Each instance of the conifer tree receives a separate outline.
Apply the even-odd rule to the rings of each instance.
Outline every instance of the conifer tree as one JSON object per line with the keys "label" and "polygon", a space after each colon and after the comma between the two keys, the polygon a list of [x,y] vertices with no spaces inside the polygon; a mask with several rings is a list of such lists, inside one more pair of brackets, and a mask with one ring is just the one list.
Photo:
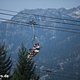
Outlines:
{"label": "conifer tree", "polygon": [[39,80],[39,78],[35,73],[35,69],[34,62],[31,60],[27,58],[27,57],[29,53],[28,53],[26,48],[25,48],[23,45],[19,51],[18,56],[18,61],[17,66],[14,72],[13,80]]}
{"label": "conifer tree", "polygon": [[4,44],[0,44],[0,79],[3,80],[10,80],[11,74],[12,61],[9,55],[9,58],[7,55],[7,51]]}

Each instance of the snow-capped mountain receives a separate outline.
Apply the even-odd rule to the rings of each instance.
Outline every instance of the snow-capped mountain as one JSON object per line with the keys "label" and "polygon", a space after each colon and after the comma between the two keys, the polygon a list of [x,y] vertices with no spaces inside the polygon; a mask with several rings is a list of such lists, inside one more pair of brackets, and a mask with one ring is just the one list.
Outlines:
{"label": "snow-capped mountain", "polygon": [[[43,76],[49,77],[47,78],[43,78],[47,80],[48,78],[50,78],[49,80],[53,80],[54,77],[54,80],[79,80],[80,78],[80,34],[72,33],[63,31],[53,30],[46,29],[40,28],[35,28],[35,34],[38,39],[39,42],[41,46],[41,48],[40,53],[33,59],[36,61],[37,67],[41,71],[42,75],[41,80]],[[22,11],[21,11],[13,17],[10,19],[13,20],[28,23],[33,19],[38,24],[43,25],[53,26],[53,28],[58,27],[78,29],[77,31],[80,30],[79,26],[73,25],[63,24],[59,23],[55,23],[54,21],[72,23],[70,24],[77,23],[75,24],[80,24],[80,22],[74,22],[65,20],[61,20],[52,18],[48,18],[51,17],[55,17],[65,19],[69,19],[76,20],[80,21],[80,6],[75,8],[69,9],[62,8],[58,9],[32,9],[30,10],[26,9]],[[5,42],[8,46],[9,44],[8,48],[10,52],[10,54],[15,58],[12,60],[16,61],[16,57],[19,46],[20,48],[21,43],[24,43],[27,47],[28,49],[32,47],[32,38],[33,34],[32,33],[32,29],[31,25],[25,25],[27,26],[13,24],[5,23],[0,23],[0,42]],[[52,71],[52,72],[49,73],[44,71],[46,68],[46,70],[48,69]],[[37,27],[41,27],[38,25],[34,26]],[[48,17],[44,17],[47,16],[49,16]],[[31,15],[34,14],[36,15]],[[44,67],[43,69],[41,68]],[[44,26],[46,27],[48,26]],[[39,16],[40,15],[42,16]]]}

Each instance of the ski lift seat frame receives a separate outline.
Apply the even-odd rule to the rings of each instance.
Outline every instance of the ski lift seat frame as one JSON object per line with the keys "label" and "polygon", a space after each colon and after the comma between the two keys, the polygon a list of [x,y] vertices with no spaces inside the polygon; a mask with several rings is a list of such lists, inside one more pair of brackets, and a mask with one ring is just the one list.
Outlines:
{"label": "ski lift seat frame", "polygon": [[30,21],[31,26],[32,25],[33,36],[32,41],[33,46],[32,49],[29,49],[30,53],[28,57],[31,58],[38,54],[40,49],[40,47],[39,42],[34,43],[36,38],[34,37],[36,37],[35,34],[34,29],[34,25],[36,25],[36,21],[35,23],[33,19],[32,21]]}

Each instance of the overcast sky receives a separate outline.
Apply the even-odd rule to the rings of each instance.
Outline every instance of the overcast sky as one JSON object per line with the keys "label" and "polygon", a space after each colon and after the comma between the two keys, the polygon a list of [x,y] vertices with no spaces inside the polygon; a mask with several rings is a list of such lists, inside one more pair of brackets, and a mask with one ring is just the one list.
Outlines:
{"label": "overcast sky", "polygon": [[69,8],[76,7],[80,5],[80,0],[0,0],[0,8],[2,9],[6,9],[11,10],[20,11],[24,9],[29,9],[42,8],[62,8],[60,7]]}

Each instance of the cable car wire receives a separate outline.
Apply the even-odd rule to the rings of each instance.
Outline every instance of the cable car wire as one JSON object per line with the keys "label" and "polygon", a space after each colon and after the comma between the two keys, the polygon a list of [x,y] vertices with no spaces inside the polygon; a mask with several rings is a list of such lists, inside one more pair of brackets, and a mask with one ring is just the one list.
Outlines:
{"label": "cable car wire", "polygon": [[[66,20],[76,22],[80,22],[79,20],[76,20],[64,18],[65,19],[61,18],[55,17],[44,16],[35,14],[25,13],[22,12],[21,14],[25,14],[30,15],[39,16],[49,18],[61,20]],[[0,9],[0,11],[5,11],[14,13],[18,13],[20,12],[10,10],[2,9]]]}
{"label": "cable car wire", "polygon": [[[66,22],[65,24],[65,22],[55,21],[47,21],[50,22],[59,23],[64,24],[73,25],[80,26],[80,24],[75,24]],[[0,14],[5,15],[11,16],[15,16],[16,15],[5,13],[0,12]],[[27,18],[29,17],[19,16],[17,17],[19,18],[24,17],[22,18]],[[46,20],[41,20],[44,21]],[[27,15],[27,14],[26,13],[26,15]],[[65,19],[64,18],[64,20],[65,20]]]}
{"label": "cable car wire", "polygon": [[[62,31],[67,32],[75,33],[80,34],[80,31],[76,31],[78,30],[74,31],[69,29],[63,28],[64,29],[53,27],[51,27],[47,25],[45,25],[35,24],[39,26],[35,27],[36,28],[40,28],[52,30]],[[6,20],[4,21],[0,21],[4,23],[9,23],[14,24],[26,26],[30,27],[30,23],[27,23],[19,21],[12,20],[1,18],[0,19],[2,20]],[[47,27],[46,28],[46,26],[47,26]]]}

